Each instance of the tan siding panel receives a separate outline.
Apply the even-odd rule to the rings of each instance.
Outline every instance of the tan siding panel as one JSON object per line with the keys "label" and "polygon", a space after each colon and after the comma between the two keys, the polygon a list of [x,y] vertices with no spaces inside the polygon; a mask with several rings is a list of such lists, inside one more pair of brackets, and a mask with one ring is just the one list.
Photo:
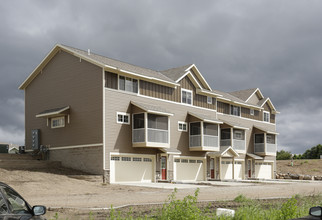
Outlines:
{"label": "tan siding panel", "polygon": [[173,101],[175,100],[175,92],[173,88],[168,87],[149,82],[142,80],[140,80],[140,94],[152,97],[166,100]]}
{"label": "tan siding panel", "polygon": [[[103,83],[102,79],[103,77],[102,69],[87,62],[71,55],[65,52],[58,52],[42,71],[25,90],[25,96],[26,136],[26,146],[29,150],[31,146],[31,129],[40,129],[41,137],[41,144],[53,147],[101,143],[103,142],[103,134],[102,130],[103,124],[103,109],[102,105]],[[45,118],[34,117],[42,111],[65,106],[70,106],[70,124],[66,122],[66,126],[63,128],[52,129],[49,125],[47,128],[47,123]]]}
{"label": "tan siding panel", "polygon": [[105,86],[108,88],[117,89],[118,87],[118,75],[114,73],[109,72],[105,72],[105,78],[106,82]]}
{"label": "tan siding panel", "polygon": [[230,114],[229,107],[230,109],[230,105],[228,103],[224,103],[219,101],[217,101],[217,110],[218,112],[226,114]]}

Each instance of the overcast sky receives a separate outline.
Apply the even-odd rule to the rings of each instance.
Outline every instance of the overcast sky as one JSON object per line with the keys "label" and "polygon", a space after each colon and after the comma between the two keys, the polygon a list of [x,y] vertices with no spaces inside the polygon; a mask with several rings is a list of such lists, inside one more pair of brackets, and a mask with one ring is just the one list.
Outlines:
{"label": "overcast sky", "polygon": [[123,1],[93,0],[89,1],[79,0],[58,0],[54,1],[34,0],[26,1],[11,0],[1,2],[0,9],[0,142],[7,142],[21,145],[24,144],[24,93],[17,88],[56,44],[64,44],[85,50],[89,48],[95,53],[156,70],[163,70],[188,64],[194,63],[213,89],[217,89],[226,92],[259,87],[264,95],[270,97],[277,110],[282,113],[277,116],[278,150],[284,149],[296,153],[302,153],[307,149],[322,143],[322,0],[248,0],[171,1],[133,0]]}

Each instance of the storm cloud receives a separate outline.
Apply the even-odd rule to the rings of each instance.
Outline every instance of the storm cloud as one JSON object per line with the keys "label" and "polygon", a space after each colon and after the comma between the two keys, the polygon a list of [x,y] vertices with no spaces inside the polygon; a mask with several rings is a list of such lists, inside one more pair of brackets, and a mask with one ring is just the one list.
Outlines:
{"label": "storm cloud", "polygon": [[23,1],[13,0],[0,3],[0,75],[0,142],[24,144],[24,93],[17,88],[42,60],[55,44],[64,44],[85,50],[89,48],[95,53],[156,70],[162,70],[193,63],[197,66],[212,88],[224,91],[233,91],[250,88],[260,88],[264,96],[269,96],[275,106],[281,113],[277,116],[278,148],[288,150],[294,153],[302,153],[308,148],[322,143],[322,89],[321,85],[322,79],[322,2],[317,0],[281,0],[207,1],[160,1],[140,0],[136,1],[76,0],[64,1],[66,0],[50,1],[35,0]]}

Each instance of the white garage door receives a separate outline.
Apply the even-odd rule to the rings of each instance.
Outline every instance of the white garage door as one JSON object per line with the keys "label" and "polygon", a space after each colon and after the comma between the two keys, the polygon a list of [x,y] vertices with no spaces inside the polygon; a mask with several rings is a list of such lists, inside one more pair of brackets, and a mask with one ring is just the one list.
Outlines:
{"label": "white garage door", "polygon": [[231,160],[227,161],[229,160],[222,160],[221,163],[221,179],[232,179],[233,177],[233,171],[232,167],[233,165]]}
{"label": "white garage door", "polygon": [[205,170],[204,159],[202,158],[197,159],[195,158],[186,158],[182,159],[176,158],[174,161],[174,169],[175,173],[174,174],[174,178],[175,180],[188,181],[200,181],[205,180]]}
{"label": "white garage door", "polygon": [[154,178],[153,177],[153,171],[154,157],[152,156],[137,155],[133,156],[133,155],[129,156],[125,155],[119,156],[120,155],[114,156],[112,154],[110,165],[111,165],[110,169],[111,171],[110,180],[112,183],[117,182],[152,182]]}
{"label": "white garage door", "polygon": [[243,169],[243,163],[240,161],[235,161],[234,172],[234,179],[240,179],[238,180],[242,179]]}
{"label": "white garage door", "polygon": [[272,167],[273,169],[272,163],[258,162],[259,163],[255,163],[255,178],[266,179],[272,179]]}

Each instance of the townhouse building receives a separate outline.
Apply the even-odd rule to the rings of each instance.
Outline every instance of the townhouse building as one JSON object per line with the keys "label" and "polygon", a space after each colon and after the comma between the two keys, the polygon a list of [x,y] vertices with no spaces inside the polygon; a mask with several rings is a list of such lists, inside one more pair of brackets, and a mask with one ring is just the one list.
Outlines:
{"label": "townhouse building", "polygon": [[162,71],[151,70],[64,45],[56,45],[21,85],[19,88],[25,92],[25,145],[27,150],[48,150],[50,160],[60,161],[65,166],[95,174],[103,174],[109,183],[128,182],[188,181],[261,178],[266,179],[274,178],[277,145],[276,116],[278,112],[269,98],[264,96],[258,88],[232,92],[228,93],[212,89],[194,64]]}

